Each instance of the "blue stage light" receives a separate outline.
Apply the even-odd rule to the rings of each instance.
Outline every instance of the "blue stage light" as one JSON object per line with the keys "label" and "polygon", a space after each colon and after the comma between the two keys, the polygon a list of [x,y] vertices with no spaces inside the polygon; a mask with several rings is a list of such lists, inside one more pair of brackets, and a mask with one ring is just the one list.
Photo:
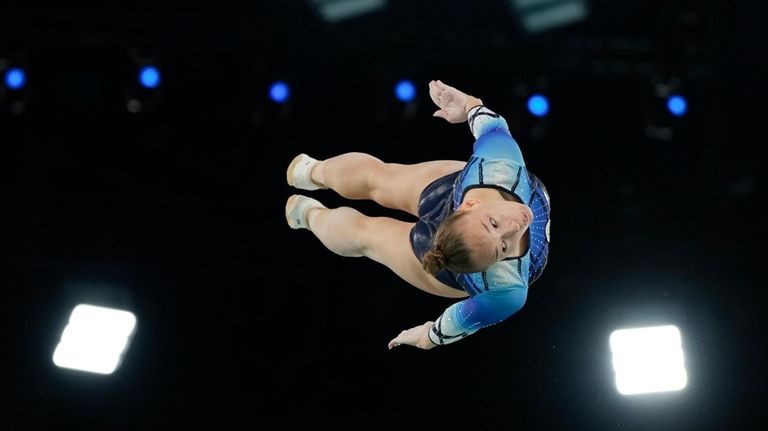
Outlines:
{"label": "blue stage light", "polygon": [[5,74],[4,81],[7,88],[14,90],[18,90],[22,89],[25,85],[26,81],[26,75],[23,69],[17,67],[13,67],[8,69]]}
{"label": "blue stage light", "polygon": [[394,89],[395,95],[397,99],[403,102],[411,102],[415,98],[416,94],[416,90],[415,86],[412,81],[408,80],[402,80],[397,82]]}
{"label": "blue stage light", "polygon": [[291,91],[289,86],[286,82],[282,81],[275,81],[270,87],[269,91],[269,95],[272,101],[276,103],[285,103],[290,97]]}
{"label": "blue stage light", "polygon": [[157,88],[160,83],[160,72],[156,67],[152,66],[146,66],[140,69],[139,76],[139,80],[140,84],[146,88],[151,89]]}
{"label": "blue stage light", "polygon": [[683,96],[679,95],[671,95],[667,100],[667,107],[670,113],[675,116],[680,117],[684,115],[687,111],[687,101]]}
{"label": "blue stage light", "polygon": [[543,117],[547,115],[549,111],[549,104],[548,100],[544,95],[540,94],[535,94],[529,97],[527,105],[529,112],[533,115],[539,117]]}

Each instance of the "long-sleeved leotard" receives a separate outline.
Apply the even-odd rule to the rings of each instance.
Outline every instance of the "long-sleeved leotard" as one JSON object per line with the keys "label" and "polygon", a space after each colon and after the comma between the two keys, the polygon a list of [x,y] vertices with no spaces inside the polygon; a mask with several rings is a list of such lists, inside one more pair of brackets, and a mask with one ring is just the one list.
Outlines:
{"label": "long-sleeved leotard", "polygon": [[522,256],[503,260],[494,264],[485,271],[473,273],[457,273],[444,268],[436,277],[445,284],[467,292],[469,297],[451,305],[435,320],[435,324],[428,337],[434,344],[448,344],[459,340],[484,327],[501,322],[520,310],[526,301],[529,285],[539,277],[546,264],[549,247],[550,206],[548,193],[539,179],[527,170],[520,148],[510,132],[505,119],[484,106],[476,106],[468,112],[469,127],[475,139],[472,155],[463,170],[438,179],[422,191],[419,204],[419,219],[411,231],[410,240],[415,254],[420,259],[431,249],[435,232],[442,221],[459,207],[467,190],[480,187],[494,188],[511,194],[531,209],[534,217],[529,229],[529,246]]}

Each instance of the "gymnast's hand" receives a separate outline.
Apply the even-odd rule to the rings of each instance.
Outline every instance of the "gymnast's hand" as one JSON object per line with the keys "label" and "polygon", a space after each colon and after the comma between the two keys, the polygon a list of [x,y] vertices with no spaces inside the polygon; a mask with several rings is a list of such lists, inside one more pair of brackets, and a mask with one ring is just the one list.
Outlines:
{"label": "gymnast's hand", "polygon": [[389,349],[402,345],[408,345],[427,350],[436,346],[428,339],[428,333],[433,326],[434,322],[429,321],[421,325],[405,330],[401,331],[399,335],[390,341],[388,345]]}
{"label": "gymnast's hand", "polygon": [[466,94],[453,87],[445,84],[439,80],[434,80],[429,83],[429,90],[430,96],[433,101],[440,109],[434,112],[433,116],[442,118],[451,123],[461,123],[467,121],[467,115],[465,108],[470,97]]}

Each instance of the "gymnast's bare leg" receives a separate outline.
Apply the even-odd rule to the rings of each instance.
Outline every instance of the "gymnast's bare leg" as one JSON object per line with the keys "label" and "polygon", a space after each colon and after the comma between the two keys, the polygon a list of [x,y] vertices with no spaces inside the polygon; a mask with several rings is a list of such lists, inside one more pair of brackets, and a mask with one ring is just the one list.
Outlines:
{"label": "gymnast's bare leg", "polygon": [[[448,297],[464,297],[465,293],[444,285],[423,270],[411,247],[409,236],[414,223],[387,217],[369,217],[351,207],[346,206],[330,209],[308,196],[292,195],[286,204],[286,215],[292,228],[307,228],[331,251],[342,256],[355,257],[364,256],[385,265],[406,281],[423,290],[436,295]],[[297,173],[296,158],[289,167],[287,174],[289,184],[298,188],[329,189],[348,199],[370,199],[387,208],[399,210],[415,215],[421,191],[435,179],[462,169],[466,162],[444,160],[419,163],[410,165],[384,162],[370,154],[353,152],[310,163],[305,173]]]}
{"label": "gymnast's bare leg", "polygon": [[310,172],[310,178],[314,183],[333,190],[340,195],[349,199],[368,199],[373,200],[383,207],[401,210],[416,216],[419,197],[423,189],[437,178],[460,170],[465,166],[465,161],[439,160],[412,164],[386,163],[370,154],[358,152],[350,152],[319,161]]}

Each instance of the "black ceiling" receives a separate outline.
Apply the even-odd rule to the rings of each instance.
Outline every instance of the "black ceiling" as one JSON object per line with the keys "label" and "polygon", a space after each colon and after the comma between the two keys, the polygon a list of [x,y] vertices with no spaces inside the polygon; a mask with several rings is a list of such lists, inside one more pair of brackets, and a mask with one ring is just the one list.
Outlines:
{"label": "black ceiling", "polygon": [[[295,424],[372,426],[383,423],[482,429],[755,429],[768,422],[760,401],[764,392],[766,273],[762,260],[765,145],[762,131],[766,68],[766,8],[760,1],[737,5],[713,1],[589,2],[588,20],[540,34],[526,34],[504,0],[490,1],[390,1],[384,10],[335,25],[326,24],[302,1],[204,6],[142,2],[41,7],[25,3],[4,5],[0,21],[0,58],[29,70],[29,84],[21,96],[7,91],[0,98],[1,277],[5,294],[2,338],[6,366],[2,383],[2,429],[151,429],[174,426],[265,427],[266,419],[279,418],[283,427]],[[386,343],[401,330],[435,317],[451,302],[419,292],[376,263],[333,255],[308,233],[286,227],[283,206],[292,191],[283,180],[286,165],[298,151],[325,158],[346,151],[368,151],[386,160],[406,163],[437,158],[467,158],[471,145],[469,130],[434,119],[425,86],[430,79],[440,79],[474,94],[508,118],[531,169],[547,183],[553,206],[552,248],[548,267],[519,314],[455,344],[425,352],[406,348],[389,351]],[[683,392],[634,399],[620,396],[613,387],[607,339],[613,328],[659,321],[677,324],[684,335],[690,384]],[[131,307],[140,325],[123,365],[113,376],[97,377],[55,369],[50,357],[71,306],[85,298]],[[127,98],[143,96],[132,82],[135,61],[156,61],[163,71],[163,84],[138,115],[125,110]],[[656,91],[667,86],[687,94],[692,109],[683,120],[667,116]],[[524,111],[524,97],[535,89],[550,93],[553,113],[542,121]],[[407,110],[390,99],[391,84],[402,76],[414,79],[420,92]],[[294,84],[294,100],[279,108],[266,100],[265,87],[278,77]],[[330,206],[345,202],[328,191],[315,194]],[[388,213],[361,201],[357,208],[370,213]],[[24,101],[22,112],[14,114],[15,97]],[[665,127],[671,139],[657,135]]]}

